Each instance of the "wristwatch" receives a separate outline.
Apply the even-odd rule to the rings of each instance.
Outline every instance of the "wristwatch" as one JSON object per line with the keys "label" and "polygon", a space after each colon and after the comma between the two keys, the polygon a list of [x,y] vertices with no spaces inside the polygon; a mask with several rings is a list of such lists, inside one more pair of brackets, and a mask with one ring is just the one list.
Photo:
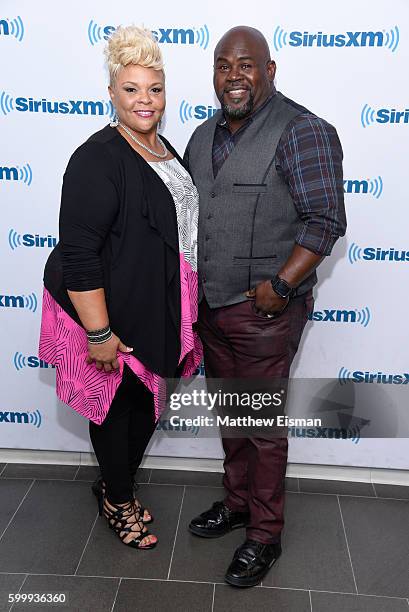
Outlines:
{"label": "wristwatch", "polygon": [[273,289],[278,295],[284,299],[290,298],[293,294],[295,290],[289,286],[289,284],[283,279],[282,279],[277,275],[271,280],[271,284]]}

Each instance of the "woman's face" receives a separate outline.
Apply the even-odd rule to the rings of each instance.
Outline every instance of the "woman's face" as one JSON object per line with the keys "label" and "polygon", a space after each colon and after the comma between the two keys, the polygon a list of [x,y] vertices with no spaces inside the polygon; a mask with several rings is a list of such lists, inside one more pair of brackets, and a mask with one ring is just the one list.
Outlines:
{"label": "woman's face", "polygon": [[112,102],[115,107],[120,122],[135,131],[147,134],[155,130],[164,112],[166,103],[165,95],[164,72],[136,65],[129,64],[119,70],[115,84],[109,87],[109,91]]}

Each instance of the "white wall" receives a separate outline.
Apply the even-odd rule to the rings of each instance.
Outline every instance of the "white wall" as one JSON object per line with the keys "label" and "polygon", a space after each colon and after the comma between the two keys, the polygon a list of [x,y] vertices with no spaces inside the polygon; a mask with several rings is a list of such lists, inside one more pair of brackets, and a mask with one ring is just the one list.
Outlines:
{"label": "white wall", "polygon": [[[97,110],[109,114],[106,76],[103,64],[104,28],[121,24],[143,24],[157,32],[165,55],[168,99],[164,133],[181,153],[194,127],[216,103],[212,88],[212,49],[227,28],[242,23],[260,28],[269,41],[273,57],[277,62],[277,88],[336,125],[344,148],[346,181],[363,181],[360,194],[350,182],[346,184],[346,203],[349,225],[347,237],[337,243],[333,255],[320,266],[315,311],[350,310],[349,321],[311,321],[294,368],[294,376],[338,378],[339,374],[359,379],[361,371],[399,375],[408,371],[408,329],[406,318],[409,257],[407,196],[406,192],[409,110],[398,120],[391,110],[404,111],[408,108],[409,10],[407,0],[363,0],[359,3],[347,0],[337,5],[320,0],[308,3],[300,0],[252,3],[237,0],[232,4],[157,1],[153,7],[124,0],[120,3],[107,2],[56,3],[51,1],[3,0],[0,6],[0,200],[1,204],[0,247],[1,262],[0,297],[1,350],[0,447],[89,451],[87,422],[54,398],[54,371],[38,361],[37,352],[41,304],[42,270],[57,230],[61,177],[70,155],[81,142],[108,122],[108,114],[53,114],[26,110],[31,99],[55,102],[84,101],[104,101]],[[406,439],[360,440],[358,445],[350,441],[293,440],[289,461],[304,463],[409,468]],[[158,433],[151,449],[151,454],[220,458],[220,441],[190,437],[173,439]],[[296,46],[300,34],[335,34],[338,46],[320,47],[320,36],[309,45]],[[404,251],[405,261],[380,261],[369,259],[377,249]],[[50,237],[43,246],[31,246],[34,235]],[[391,386],[373,381],[372,386],[388,396]],[[407,420],[407,401],[399,405],[400,419]],[[371,383],[354,383],[361,388]]]}

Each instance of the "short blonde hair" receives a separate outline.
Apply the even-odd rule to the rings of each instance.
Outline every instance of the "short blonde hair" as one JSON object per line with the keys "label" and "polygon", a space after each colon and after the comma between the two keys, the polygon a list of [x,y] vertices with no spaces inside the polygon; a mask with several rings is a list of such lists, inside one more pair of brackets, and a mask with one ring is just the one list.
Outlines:
{"label": "short blonde hair", "polygon": [[111,84],[113,84],[120,69],[130,64],[139,65],[148,68],[152,68],[159,71],[164,67],[162,54],[158,44],[150,30],[134,26],[130,26],[124,27],[120,26],[114,32],[110,38],[105,51],[110,79]]}

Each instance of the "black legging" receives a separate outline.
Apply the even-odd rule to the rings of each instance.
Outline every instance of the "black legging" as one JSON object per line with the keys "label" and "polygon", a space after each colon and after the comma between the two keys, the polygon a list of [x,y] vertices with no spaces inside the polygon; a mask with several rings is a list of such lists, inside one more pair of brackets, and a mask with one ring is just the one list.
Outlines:
{"label": "black legging", "polygon": [[124,503],[133,499],[133,489],[134,477],[142,459],[147,445],[155,429],[154,404],[153,395],[128,367],[124,366],[123,380],[117,390],[106,418],[100,426],[90,421],[89,428],[91,441],[101,470],[101,474],[106,486],[106,494],[109,500],[115,503]]}

